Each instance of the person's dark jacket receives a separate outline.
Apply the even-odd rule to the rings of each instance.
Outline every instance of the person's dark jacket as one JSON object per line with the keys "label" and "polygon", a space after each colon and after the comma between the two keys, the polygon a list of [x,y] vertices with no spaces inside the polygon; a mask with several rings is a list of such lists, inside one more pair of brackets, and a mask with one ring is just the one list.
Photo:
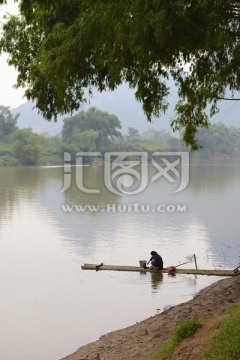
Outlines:
{"label": "person's dark jacket", "polygon": [[151,264],[152,266],[157,267],[160,269],[163,269],[163,261],[161,256],[157,253],[157,254],[152,255],[151,260],[150,258]]}

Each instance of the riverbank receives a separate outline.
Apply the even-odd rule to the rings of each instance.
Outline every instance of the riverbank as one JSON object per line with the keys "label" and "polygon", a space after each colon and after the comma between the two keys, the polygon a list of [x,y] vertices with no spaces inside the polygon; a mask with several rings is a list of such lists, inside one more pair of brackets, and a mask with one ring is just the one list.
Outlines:
{"label": "riverbank", "polygon": [[129,327],[104,335],[98,340],[82,347],[72,354],[61,360],[145,360],[169,338],[175,326],[183,320],[190,319],[197,317],[203,319],[210,319],[220,314],[230,305],[240,300],[240,276],[223,279],[200,291],[193,299],[189,301],[170,308],[162,313]]}

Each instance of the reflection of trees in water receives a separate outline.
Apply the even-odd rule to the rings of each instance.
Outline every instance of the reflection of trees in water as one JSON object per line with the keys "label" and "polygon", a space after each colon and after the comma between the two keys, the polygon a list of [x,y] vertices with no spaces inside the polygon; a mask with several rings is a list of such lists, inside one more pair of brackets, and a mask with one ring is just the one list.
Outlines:
{"label": "reflection of trees in water", "polygon": [[[23,167],[15,168],[0,168],[0,220],[5,216],[9,216],[15,208],[19,206],[19,201],[23,198],[31,199],[35,194],[38,188],[43,186],[48,178],[54,174],[51,168],[51,172],[49,175],[49,170],[44,168]],[[59,168],[58,170],[58,178],[59,176]]]}
{"label": "reflection of trees in water", "polygon": [[189,190],[193,191],[195,194],[199,193],[206,192],[206,190],[211,190],[217,191],[225,189],[227,185],[237,183],[239,178],[240,171],[239,164],[233,162],[230,158],[229,160],[222,160],[217,162],[216,160],[209,163],[209,162],[198,164],[194,164],[190,165],[190,171]]}
{"label": "reflection of trees in water", "polygon": [[[190,176],[189,185],[187,189],[194,193],[194,195],[200,195],[208,190],[213,191],[220,191],[226,188],[226,186],[232,183],[235,184],[238,180],[240,171],[239,166],[229,161],[221,162],[214,164],[194,164],[190,165]],[[103,195],[111,196],[115,202],[119,197],[119,196],[110,192],[106,187],[104,183],[104,166],[85,166],[80,169],[75,167],[71,167],[71,187],[64,193],[67,201],[74,200],[77,195],[77,199],[91,202],[91,198],[96,199],[99,195],[99,201]],[[100,194],[85,193],[79,189],[81,182],[88,190],[100,190]],[[155,191],[161,192],[163,189],[157,182],[148,187],[148,191],[151,191],[151,187]],[[150,179],[154,172],[153,167],[149,166],[148,169]],[[82,176],[80,173],[82,170]],[[110,183],[111,179],[109,179]]]}
{"label": "reflection of trees in water", "polygon": [[[81,168],[82,176],[79,172],[79,168],[78,170],[75,166],[71,168],[71,186],[63,193],[64,199],[65,204],[71,204],[86,205],[90,204],[104,206],[108,204],[116,204],[116,205],[120,203],[121,196],[115,194],[111,192],[105,187],[104,180],[104,170],[103,166],[85,166]],[[85,193],[81,188],[81,183],[87,189]],[[99,190],[99,193],[90,193],[95,190]],[[91,192],[86,192],[89,190]]]}

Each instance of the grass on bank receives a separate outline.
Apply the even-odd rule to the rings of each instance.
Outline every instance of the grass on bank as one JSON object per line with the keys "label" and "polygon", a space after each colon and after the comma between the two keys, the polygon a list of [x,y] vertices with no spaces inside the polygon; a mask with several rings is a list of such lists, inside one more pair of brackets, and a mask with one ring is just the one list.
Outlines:
{"label": "grass on bank", "polygon": [[195,318],[194,319],[186,320],[177,325],[171,337],[168,341],[149,357],[149,360],[152,360],[157,359],[161,357],[165,357],[171,353],[182,341],[190,337],[202,326],[203,322],[202,320]]}
{"label": "grass on bank", "polygon": [[205,355],[204,360],[240,360],[240,301],[226,309],[225,313],[229,315],[228,319],[224,320],[216,331],[212,339],[206,344],[205,351]]}
{"label": "grass on bank", "polygon": [[[202,360],[240,360],[240,302],[238,302],[227,308],[224,313],[228,315],[228,318],[222,321],[219,327],[210,335],[210,341],[209,339],[202,349]],[[179,344],[186,339],[191,337],[203,324],[203,320],[195,319],[183,321],[175,329],[171,338],[148,358],[149,360],[160,359],[165,359],[170,356]]]}

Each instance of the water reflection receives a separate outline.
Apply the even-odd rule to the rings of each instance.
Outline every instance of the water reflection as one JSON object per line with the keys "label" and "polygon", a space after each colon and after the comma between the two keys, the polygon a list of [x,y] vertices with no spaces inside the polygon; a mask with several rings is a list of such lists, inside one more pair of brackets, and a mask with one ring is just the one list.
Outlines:
{"label": "water reflection", "polygon": [[[0,350],[0,357],[9,360],[19,355],[18,360],[50,358],[54,359],[66,355],[81,345],[96,338],[106,332],[123,327],[152,315],[158,309],[163,310],[165,305],[178,303],[187,300],[203,287],[219,279],[178,275],[174,277],[159,273],[140,274],[136,273],[82,272],[80,266],[84,262],[127,265],[139,265],[139,260],[148,257],[150,249],[157,249],[163,257],[165,266],[177,265],[184,262],[189,255],[196,254],[199,268],[226,267],[236,267],[239,261],[240,239],[239,205],[240,201],[240,191],[239,187],[240,167],[221,166],[192,166],[189,186],[183,192],[172,194],[171,185],[163,181],[149,184],[146,190],[134,196],[113,194],[106,190],[103,181],[103,167],[87,167],[84,180],[86,188],[102,190],[99,194],[89,194],[81,192],[74,180],[67,192],[61,193],[63,186],[63,168],[8,168],[0,169],[0,257],[2,293],[0,318],[4,332],[1,336],[6,346]],[[108,204],[130,204],[135,203],[148,204],[153,208],[158,204],[186,204],[188,211],[179,213],[169,212],[131,212],[105,211]],[[95,205],[99,206],[98,211],[64,211],[63,205]],[[14,332],[16,339],[16,354],[6,355],[12,348],[8,346]],[[28,346],[29,334],[34,333],[31,346]],[[31,352],[27,357],[24,349],[31,347]],[[56,348],[65,351],[56,355]],[[41,343],[48,344],[42,350]],[[194,267],[193,262],[185,266]],[[22,351],[20,356],[18,345]]]}
{"label": "water reflection", "polygon": [[32,169],[24,168],[0,168],[0,221],[6,221],[10,220],[12,214],[14,209],[19,206],[19,197],[31,198],[36,191],[36,187],[44,182],[45,173],[36,168],[33,172]]}
{"label": "water reflection", "polygon": [[153,271],[153,272],[149,273],[151,274],[151,280],[152,292],[154,293],[159,289],[161,284],[163,280],[163,274],[160,272]]}
{"label": "water reflection", "polygon": [[196,195],[207,192],[212,193],[219,193],[219,194],[223,191],[225,191],[227,186],[234,186],[239,184],[239,179],[240,169],[239,164],[233,163],[229,160],[227,161],[225,160],[220,163],[214,164],[192,164],[190,168],[190,175],[189,190]]}
{"label": "water reflection", "polygon": [[[108,204],[114,204],[117,206],[121,201],[121,196],[112,193],[107,190],[104,184],[104,175],[102,166],[84,166],[84,184],[85,191],[81,190],[81,187],[78,180],[79,176],[78,172],[80,167],[73,167],[71,173],[72,179],[71,186],[63,193],[64,199],[64,204],[71,205],[77,205],[77,207],[81,207],[84,211],[79,211],[82,215],[93,216],[106,216],[105,212],[106,212]],[[90,192],[98,189],[99,193],[92,193]],[[78,210],[74,209],[78,212]]]}
{"label": "water reflection", "polygon": [[[238,205],[240,201],[240,191],[239,187],[240,167],[227,163],[226,166],[212,165],[192,165],[191,170],[190,184],[186,190],[176,194],[172,194],[168,184],[162,180],[160,187],[158,182],[150,184],[146,190],[134,196],[128,195],[120,196],[107,191],[103,179],[103,166],[84,167],[84,177],[85,185],[92,189],[100,189],[100,194],[88,194],[80,191],[75,180],[75,168],[72,169],[72,185],[65,193],[60,192],[63,186],[63,168],[8,168],[0,169],[0,221],[11,221],[11,216],[13,209],[19,207],[19,201],[26,199],[33,201],[47,209],[55,218],[65,235],[67,240],[75,252],[83,252],[88,258],[92,251],[97,254],[96,248],[104,246],[109,251],[117,252],[113,256],[119,256],[119,245],[123,250],[128,247],[133,253],[136,242],[145,249],[144,241],[149,242],[149,247],[163,249],[166,260],[178,263],[183,261],[181,253],[186,256],[197,253],[200,264],[208,267],[217,266],[228,267],[237,265],[240,246],[240,234],[238,214]],[[178,213],[128,212],[106,211],[109,204],[115,206],[134,203],[148,204],[153,208],[158,204],[186,204],[186,212]],[[98,207],[98,211],[78,211],[74,209],[70,212],[62,210],[64,205],[75,205],[80,206],[94,205]],[[170,240],[175,247],[174,255],[168,245]],[[123,262],[133,261],[132,257],[126,256]],[[142,250],[139,246],[137,254],[140,258]]]}

